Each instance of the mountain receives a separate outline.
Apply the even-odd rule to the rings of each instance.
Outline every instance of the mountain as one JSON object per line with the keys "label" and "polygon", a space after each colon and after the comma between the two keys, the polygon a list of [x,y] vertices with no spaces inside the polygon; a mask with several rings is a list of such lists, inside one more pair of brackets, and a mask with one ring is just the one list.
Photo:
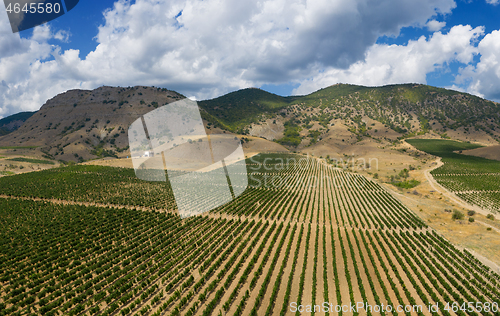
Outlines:
{"label": "mountain", "polygon": [[298,97],[284,97],[273,94],[257,88],[248,88],[229,93],[217,98],[198,102],[200,108],[204,110],[204,118],[212,125],[243,134],[243,130],[252,123],[256,123],[265,116],[274,116],[293,102]]}
{"label": "mountain", "polygon": [[32,115],[36,113],[36,111],[32,111],[34,112],[23,112],[17,113],[7,117],[0,119],[0,136],[8,134],[16,130],[23,125],[25,121],[31,117]]}
{"label": "mountain", "polygon": [[79,161],[108,156],[127,156],[128,138],[126,132],[131,123],[144,114],[167,103],[184,98],[185,97],[173,91],[152,87],[134,87],[120,88],[104,86],[91,91],[85,90],[71,90],[56,96],[48,101],[17,130],[0,138],[1,146],[37,146],[46,158],[67,161]]}
{"label": "mountain", "polygon": [[[329,123],[333,120],[346,125],[351,133],[356,136],[358,141],[366,137],[385,138],[382,134],[373,132],[383,124],[384,133],[397,133],[399,138],[422,135],[432,132],[444,138],[450,137],[468,141],[479,141],[487,144],[496,143],[500,140],[499,126],[500,122],[500,104],[479,98],[465,93],[417,84],[392,85],[381,87],[367,87],[341,84],[337,84],[298,99],[292,107],[282,141],[297,144],[299,140],[290,136],[297,136],[296,129],[308,129],[311,136],[309,143],[314,141],[329,128]],[[303,136],[299,144],[306,144]]]}
{"label": "mountain", "polygon": [[[381,87],[368,87],[344,84],[337,84],[304,96],[282,97],[256,88],[242,89],[217,98],[198,102],[208,133],[222,130],[276,141],[291,150],[305,152],[343,152],[357,145],[366,147],[368,143],[381,147],[409,137],[447,138],[480,143],[484,145],[498,144],[500,140],[500,104],[461,92],[417,84],[390,85]],[[35,114],[26,120],[25,124],[17,130],[0,138],[1,146],[38,146],[47,159],[80,161],[107,156],[129,156],[127,131],[129,126],[135,119],[159,106],[185,97],[173,91],[152,87],[101,87],[94,90],[70,90],[51,99]]]}

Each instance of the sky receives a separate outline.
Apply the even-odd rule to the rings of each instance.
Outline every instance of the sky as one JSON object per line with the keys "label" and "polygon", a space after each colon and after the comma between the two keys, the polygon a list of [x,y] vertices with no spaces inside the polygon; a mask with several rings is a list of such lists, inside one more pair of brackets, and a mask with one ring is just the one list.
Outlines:
{"label": "sky", "polygon": [[0,5],[0,118],[19,112],[38,110],[47,100],[70,89],[93,89],[103,85],[116,86],[131,86],[140,85],[166,88],[198,100],[214,98],[242,88],[257,87],[279,95],[304,95],[337,83],[344,83],[374,86],[403,83],[421,83],[470,93],[500,103],[500,0],[241,0],[237,1],[223,0],[80,0],[78,5],[61,17],[32,29],[13,33],[4,7]]}

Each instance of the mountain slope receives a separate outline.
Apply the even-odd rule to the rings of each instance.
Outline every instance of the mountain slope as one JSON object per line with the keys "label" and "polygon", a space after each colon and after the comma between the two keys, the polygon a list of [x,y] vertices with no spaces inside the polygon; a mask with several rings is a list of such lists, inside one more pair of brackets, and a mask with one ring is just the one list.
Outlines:
{"label": "mountain slope", "polygon": [[7,117],[0,119],[0,136],[8,134],[16,130],[24,124],[26,120],[30,118],[32,115],[36,113],[36,111],[32,111],[34,112],[23,112],[17,113]]}
{"label": "mountain slope", "polygon": [[264,117],[273,117],[292,102],[297,97],[283,97],[255,88],[248,88],[229,93],[217,98],[198,102],[199,106],[204,110],[203,118],[207,120],[212,125],[224,128],[242,134],[244,129],[249,125],[257,122]]}
{"label": "mountain slope", "polygon": [[338,84],[296,99],[289,108],[290,112],[286,119],[283,137],[280,142],[297,147],[310,145],[315,143],[326,135],[333,125],[340,123],[359,141],[367,137],[382,139],[394,139],[383,134],[397,134],[397,138],[417,136],[431,132],[444,138],[449,137],[461,139],[465,141],[478,141],[487,144],[497,143],[500,139],[500,104],[485,100],[465,93],[416,84],[394,85],[379,87],[367,87]]}
{"label": "mountain slope", "polygon": [[158,107],[170,102],[184,98],[184,96],[169,90],[151,87],[131,87],[125,88],[101,87],[92,91],[84,90],[71,90],[61,94],[47,101],[36,114],[30,117],[23,126],[14,132],[0,138],[1,146],[38,146],[47,158],[68,161],[78,161],[107,156],[127,155],[128,139],[126,131],[131,123],[142,115]]}
{"label": "mountain slope", "polygon": [[[380,87],[367,87],[343,84],[337,84],[305,96],[283,97],[254,88],[239,90],[215,99],[198,102],[208,132],[229,131],[273,140],[292,150],[310,153],[355,152],[352,146],[371,146],[375,148],[394,144],[399,139],[411,137],[450,138],[465,141],[476,142],[486,145],[497,144],[500,139],[500,104],[485,100],[465,93],[416,84],[392,85]],[[127,129],[135,119],[157,107],[185,97],[175,92],[155,87],[133,87],[123,88],[101,87],[92,91],[72,90],[57,96],[50,100],[19,129],[0,138],[0,146],[38,146],[45,156],[53,159],[79,161],[108,156],[129,156]]]}

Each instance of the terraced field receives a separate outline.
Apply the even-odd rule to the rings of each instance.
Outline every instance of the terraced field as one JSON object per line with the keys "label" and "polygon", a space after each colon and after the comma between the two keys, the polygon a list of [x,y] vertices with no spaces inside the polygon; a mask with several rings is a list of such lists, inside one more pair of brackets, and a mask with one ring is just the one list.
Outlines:
{"label": "terraced field", "polygon": [[[288,155],[266,154],[248,159],[249,187],[237,199],[210,212],[181,220],[176,214],[172,191],[167,183],[148,183],[135,179],[133,170],[102,167],[78,166],[7,177],[0,180],[0,265],[0,315],[296,315],[325,314],[325,306],[335,315],[499,315],[500,277],[466,251],[460,251],[428,227],[414,214],[377,184],[361,176],[334,169],[317,160]],[[439,304],[439,310],[428,311],[431,304]]]}

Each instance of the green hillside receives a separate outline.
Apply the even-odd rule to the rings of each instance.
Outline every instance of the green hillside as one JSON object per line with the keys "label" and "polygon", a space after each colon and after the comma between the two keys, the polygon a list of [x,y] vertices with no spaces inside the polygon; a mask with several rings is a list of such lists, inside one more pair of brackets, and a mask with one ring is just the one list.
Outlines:
{"label": "green hillside", "polygon": [[[459,130],[464,133],[477,132],[489,134],[493,138],[500,141],[498,130],[500,123],[500,104],[461,92],[417,84],[390,85],[381,87],[368,87],[344,84],[338,84],[317,91],[306,96],[282,97],[257,89],[243,89],[215,99],[198,102],[204,110],[203,117],[212,125],[245,134],[253,123],[258,124],[265,119],[285,117],[285,138],[279,141],[286,145],[297,146],[304,137],[298,135],[298,131],[306,129],[316,142],[326,130],[333,119],[342,119],[350,128],[351,132],[357,135],[358,140],[368,136],[366,131],[370,129],[363,121],[363,117],[368,117],[381,123],[400,134],[404,138],[426,133],[432,130],[446,137],[446,132]],[[314,122],[323,127],[311,131]]]}
{"label": "green hillside", "polygon": [[[500,123],[500,105],[468,94],[425,85],[413,84],[391,85],[380,87],[366,87],[340,84],[323,89],[301,98],[300,102],[307,106],[320,106],[342,112],[342,109],[351,109],[345,112],[344,117],[354,114],[361,114],[386,124],[396,131],[405,134],[416,130],[423,131],[433,128],[427,124],[431,120],[435,120],[442,125],[443,133],[450,129],[456,130],[461,127],[484,131],[491,134]],[[412,114],[419,119],[420,126],[414,128],[410,122]]]}
{"label": "green hillside", "polygon": [[290,105],[293,100],[298,99],[295,97],[282,97],[265,91],[260,89],[252,88],[248,88],[233,92],[217,98],[198,102],[199,106],[206,111],[202,113],[203,117],[212,125],[227,129],[234,132],[238,131],[242,132],[249,124],[258,122],[262,117],[272,117],[277,115],[280,110]]}

